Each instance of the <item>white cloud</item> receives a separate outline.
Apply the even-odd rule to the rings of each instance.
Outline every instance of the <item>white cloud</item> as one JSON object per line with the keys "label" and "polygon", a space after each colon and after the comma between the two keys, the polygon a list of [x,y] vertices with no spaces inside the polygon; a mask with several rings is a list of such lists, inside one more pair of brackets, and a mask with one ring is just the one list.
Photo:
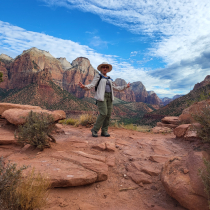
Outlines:
{"label": "white cloud", "polygon": [[[173,90],[172,82],[179,84],[184,81],[200,82],[205,75],[197,75],[203,73],[210,73],[210,65],[206,66],[206,70],[202,72],[202,65],[188,65],[188,67],[182,65],[184,60],[195,60],[206,52],[210,50],[210,0],[143,0],[139,1],[133,0],[102,0],[76,0],[41,0],[46,2],[49,6],[53,5],[64,6],[70,9],[74,9],[77,8],[83,11],[90,12],[99,15],[101,19],[117,26],[124,28],[133,33],[138,34],[142,34],[150,36],[153,40],[152,47],[149,51],[149,55],[163,59],[163,61],[167,63],[166,71],[162,70],[159,76],[156,73],[156,76],[164,78],[168,74],[177,76],[168,78],[171,82],[170,86]],[[179,66],[179,68],[171,68],[174,66]]]}
{"label": "white cloud", "polygon": [[115,55],[106,55],[98,53],[89,47],[85,45],[81,45],[77,43],[70,40],[65,40],[44,34],[36,32],[28,31],[22,28],[0,21],[0,53],[7,52],[4,50],[10,51],[14,55],[18,55],[22,53],[22,51],[26,50],[30,48],[35,47],[42,50],[49,51],[52,56],[57,57],[66,57],[67,60],[71,62],[78,57],[87,57],[90,61],[94,68],[96,69],[99,64],[105,61],[113,65],[113,71],[110,72],[110,76],[114,79],[121,78],[129,82],[141,81],[145,86],[147,90],[152,90],[156,91],[156,86],[160,86],[159,92],[161,93],[161,89],[164,94],[164,89],[169,86],[169,80],[161,80],[150,75],[143,69],[137,69],[133,67],[130,63],[123,61],[123,59]]}

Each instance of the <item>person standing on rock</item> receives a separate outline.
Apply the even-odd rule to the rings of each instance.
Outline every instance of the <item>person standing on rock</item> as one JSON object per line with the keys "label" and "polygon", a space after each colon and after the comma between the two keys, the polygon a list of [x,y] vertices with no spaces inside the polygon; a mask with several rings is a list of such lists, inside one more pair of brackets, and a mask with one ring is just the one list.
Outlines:
{"label": "person standing on rock", "polygon": [[97,101],[98,108],[100,113],[93,128],[91,129],[93,138],[94,137],[98,137],[98,134],[97,134],[101,127],[101,136],[109,137],[110,135],[108,132],[108,128],[110,120],[113,104],[114,97],[113,90],[120,91],[122,91],[130,87],[130,82],[126,85],[122,86],[116,86],[113,82],[113,80],[106,74],[112,70],[112,65],[107,63],[108,62],[104,62],[98,66],[97,69],[101,72],[98,74],[96,74],[93,80],[90,84],[86,85],[84,85],[80,82],[79,81],[79,85],[82,89],[89,90],[95,87],[96,92],[94,97]]}

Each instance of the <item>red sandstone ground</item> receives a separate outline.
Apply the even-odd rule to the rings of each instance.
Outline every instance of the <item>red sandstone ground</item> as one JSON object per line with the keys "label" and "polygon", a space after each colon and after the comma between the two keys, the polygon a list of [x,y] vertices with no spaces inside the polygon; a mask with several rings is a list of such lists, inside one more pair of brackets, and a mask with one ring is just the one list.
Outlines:
{"label": "red sandstone ground", "polygon": [[[69,153],[73,151],[82,151],[89,154],[103,156],[110,159],[115,165],[109,168],[107,181],[97,182],[89,185],[76,187],[58,188],[51,189],[47,205],[44,210],[121,210],[184,210],[185,208],[181,207],[178,202],[169,196],[162,185],[160,179],[160,175],[156,176],[150,176],[145,174],[146,179],[152,182],[149,184],[136,184],[130,177],[135,181],[135,175],[132,171],[135,165],[149,168],[151,171],[160,173],[162,167],[163,161],[172,156],[185,156],[191,148],[196,144],[176,139],[173,134],[158,134],[146,133],[116,128],[110,128],[111,137],[108,138],[104,137],[92,138],[90,128],[67,126],[62,127],[65,133],[55,134],[57,143],[52,145],[52,147],[41,152],[37,150],[29,150],[24,155],[29,164],[30,160],[38,158],[42,156],[48,157],[55,152],[64,152]],[[0,154],[8,159],[14,159],[18,163],[20,155],[23,151],[20,146],[12,145],[0,145]],[[91,147],[106,141],[116,144],[116,152],[100,151]],[[7,139],[8,141],[13,138],[14,127],[8,126],[2,126],[0,129],[0,139]],[[158,162],[151,161],[153,155],[153,159],[159,157]]]}

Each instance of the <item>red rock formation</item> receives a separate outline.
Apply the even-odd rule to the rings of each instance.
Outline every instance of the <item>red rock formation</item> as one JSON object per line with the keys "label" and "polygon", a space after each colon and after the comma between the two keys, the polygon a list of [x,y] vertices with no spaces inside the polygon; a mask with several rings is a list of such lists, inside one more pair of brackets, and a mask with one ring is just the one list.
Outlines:
{"label": "red rock formation", "polygon": [[143,82],[137,81],[139,82],[135,82],[131,83],[131,88],[134,93],[136,97],[136,102],[146,102],[146,97],[147,99],[148,94],[145,87],[142,83]]}
{"label": "red rock formation", "polygon": [[48,68],[52,75],[52,79],[57,85],[62,86],[63,71],[61,63],[46,51],[39,50],[36,48],[32,48],[26,51],[25,51],[12,62],[10,66],[10,72],[9,89],[16,89],[14,88],[20,89],[32,83],[33,81],[33,77],[34,73],[36,73],[45,68]]}
{"label": "red rock formation", "polygon": [[73,67],[65,71],[63,75],[63,88],[69,92],[74,94],[75,96],[80,98],[87,97],[91,97],[95,94],[94,93],[95,90],[89,91],[82,90],[78,85],[79,82],[82,82],[84,84],[90,84],[93,79],[96,73],[96,72],[90,63],[90,62],[87,58],[81,57],[79,57],[72,62],[72,65]]}
{"label": "red rock formation", "polygon": [[148,95],[145,102],[149,104],[160,105],[161,101],[161,99],[155,94],[157,93],[153,93],[150,95]]}
{"label": "red rock formation", "polygon": [[210,75],[207,75],[203,81],[199,83],[195,84],[194,88],[192,89],[195,90],[207,85],[208,84],[210,84]]}
{"label": "red rock formation", "polygon": [[[114,96],[122,100],[130,102],[135,102],[136,100],[135,94],[134,93],[131,88],[130,88],[126,89],[127,90],[121,92],[117,91],[114,91]],[[127,85],[126,81],[122,79],[118,78],[113,82],[118,86],[120,86]]]}
{"label": "red rock formation", "polygon": [[0,72],[4,73],[3,74],[3,82],[0,83],[0,88],[7,89],[8,87],[8,71],[6,67],[6,64],[0,61]]}

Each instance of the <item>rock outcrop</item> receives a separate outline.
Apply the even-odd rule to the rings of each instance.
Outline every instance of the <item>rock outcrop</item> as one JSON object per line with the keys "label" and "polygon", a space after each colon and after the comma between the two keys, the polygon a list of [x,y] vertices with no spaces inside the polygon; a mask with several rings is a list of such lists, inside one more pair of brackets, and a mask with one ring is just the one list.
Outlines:
{"label": "rock outcrop", "polygon": [[210,84],[210,75],[207,75],[203,81],[199,83],[195,84],[195,85],[193,89],[194,90],[196,90],[202,87],[208,85],[206,84]]}
{"label": "rock outcrop", "polygon": [[170,158],[170,160],[166,162],[161,173],[161,179],[162,183],[166,190],[168,194],[179,202],[183,206],[188,209],[193,210],[208,210],[208,203],[207,196],[204,191],[204,186],[201,179],[198,174],[198,170],[205,167],[203,163],[203,157],[206,158],[204,152],[192,152],[186,157],[176,157]]}
{"label": "rock outcrop", "polygon": [[79,57],[72,62],[72,68],[69,69],[64,72],[63,79],[63,88],[69,92],[74,94],[77,97],[81,98],[85,97],[89,97],[93,96],[95,90],[89,91],[82,90],[78,85],[79,82],[82,82],[84,84],[89,84],[93,79],[96,73],[96,72],[90,63],[90,62],[87,58],[81,57]]}
{"label": "rock outcrop", "polygon": [[59,120],[65,119],[66,117],[66,116],[65,112],[61,110],[51,111],[36,109],[31,110],[29,109],[25,110],[21,109],[8,109],[2,113],[2,117],[4,118],[12,124],[16,125],[20,125],[25,123],[27,119],[27,117],[31,111],[35,112],[36,113],[45,113],[52,116],[55,122]]}
{"label": "rock outcrop", "polygon": [[0,58],[0,72],[4,73],[3,74],[3,78],[2,78],[3,80],[4,81],[0,83],[0,88],[7,89],[8,87],[8,78],[9,80],[8,75],[7,65],[3,62],[2,62]]}
{"label": "rock outcrop", "polygon": [[[114,91],[114,93],[115,97],[116,97],[124,101],[133,102],[134,102],[136,101],[136,97],[134,91],[133,92],[131,88],[130,88],[126,89],[127,90],[121,92],[117,91]],[[122,79],[118,78],[113,82],[117,85],[115,86],[120,86],[127,85],[126,81]]]}
{"label": "rock outcrop", "polygon": [[11,64],[9,68],[9,76],[10,74],[9,82],[9,89],[20,89],[32,83],[34,78],[34,73],[40,72],[41,71],[45,69],[49,70],[52,76],[52,81],[56,83],[57,85],[62,86],[63,72],[65,71],[63,71],[61,63],[48,52],[35,48],[31,48],[31,49],[24,51],[21,55],[16,57],[15,59]]}
{"label": "rock outcrop", "polygon": [[63,70],[66,70],[72,67],[72,65],[65,59],[67,58],[63,58],[61,57],[56,59],[59,60],[61,62]]}
{"label": "rock outcrop", "polygon": [[197,122],[193,119],[192,115],[194,114],[195,115],[201,114],[203,108],[205,108],[205,107],[210,105],[210,99],[206,99],[208,100],[202,100],[204,101],[197,102],[193,104],[189,107],[183,110],[181,115],[179,116],[179,120],[183,122],[184,123],[192,123]]}

